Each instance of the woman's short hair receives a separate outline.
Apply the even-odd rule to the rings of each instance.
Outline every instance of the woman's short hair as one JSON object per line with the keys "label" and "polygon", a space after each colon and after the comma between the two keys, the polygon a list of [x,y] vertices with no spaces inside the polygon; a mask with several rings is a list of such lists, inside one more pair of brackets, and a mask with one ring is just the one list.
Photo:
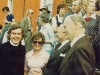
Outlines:
{"label": "woman's short hair", "polygon": [[7,37],[9,41],[10,39],[10,35],[11,31],[16,29],[21,28],[22,32],[22,37],[24,37],[24,31],[22,27],[18,24],[12,24],[12,26],[10,26],[9,30],[8,28],[8,33]]}
{"label": "woman's short hair", "polygon": [[57,7],[57,13],[58,15],[61,8],[65,8],[65,5],[63,4],[59,4]]}
{"label": "woman's short hair", "polygon": [[86,14],[86,10],[90,2],[94,3],[95,4],[93,1],[84,1],[83,5],[83,9]]}
{"label": "woman's short hair", "polygon": [[40,38],[41,38],[44,45],[45,41],[45,37],[44,34],[38,31],[37,31],[33,33],[31,41],[33,42],[35,38],[35,40],[36,40]]}
{"label": "woman's short hair", "polygon": [[50,18],[50,14],[48,13],[42,12],[44,13],[40,13],[39,16],[41,18],[42,22],[47,23],[48,23]]}

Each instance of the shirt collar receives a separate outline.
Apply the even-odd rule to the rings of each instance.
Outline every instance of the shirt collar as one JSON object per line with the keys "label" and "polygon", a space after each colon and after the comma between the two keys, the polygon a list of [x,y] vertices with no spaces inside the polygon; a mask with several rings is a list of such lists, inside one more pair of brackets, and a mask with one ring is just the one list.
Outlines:
{"label": "shirt collar", "polygon": [[62,42],[61,45],[58,50],[67,43],[70,41],[68,40],[66,40]]}
{"label": "shirt collar", "polygon": [[72,47],[81,37],[85,36],[85,34],[81,34],[79,35],[73,39],[70,45]]}
{"label": "shirt collar", "polygon": [[[78,15],[82,16],[82,11],[81,11],[77,13],[79,14]],[[74,14],[76,14],[75,12]]]}
{"label": "shirt collar", "polygon": [[69,40],[66,40],[62,42],[61,45],[63,45],[69,42]]}
{"label": "shirt collar", "polygon": [[[89,17],[96,19],[96,13],[95,12]],[[82,17],[85,18],[87,17],[86,14]]]}
{"label": "shirt collar", "polygon": [[10,44],[14,46],[18,46],[19,44],[20,43],[16,44],[14,44],[10,39]]}
{"label": "shirt collar", "polygon": [[[42,58],[44,58],[44,54],[45,56],[44,52],[47,52],[45,50],[41,49],[41,50],[37,55],[41,57]],[[29,52],[28,57],[29,60],[33,55],[34,57],[34,49],[33,49]]]}
{"label": "shirt collar", "polygon": [[[38,54],[39,55],[41,55],[43,51],[43,50],[42,48]],[[31,53],[33,53],[30,55],[34,55],[34,50],[33,49]]]}

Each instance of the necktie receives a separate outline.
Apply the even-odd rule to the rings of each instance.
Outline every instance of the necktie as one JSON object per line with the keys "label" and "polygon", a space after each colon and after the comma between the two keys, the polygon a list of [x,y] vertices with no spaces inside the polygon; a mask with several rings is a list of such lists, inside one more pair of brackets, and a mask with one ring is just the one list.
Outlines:
{"label": "necktie", "polygon": [[55,51],[59,51],[58,50],[61,45],[61,43],[58,43],[55,48],[51,55],[52,56],[57,52]]}

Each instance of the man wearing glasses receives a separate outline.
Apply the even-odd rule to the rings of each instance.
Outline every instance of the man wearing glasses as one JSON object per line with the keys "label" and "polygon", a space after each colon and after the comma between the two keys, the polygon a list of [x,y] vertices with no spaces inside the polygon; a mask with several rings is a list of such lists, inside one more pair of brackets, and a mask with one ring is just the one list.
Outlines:
{"label": "man wearing glasses", "polygon": [[0,46],[0,68],[1,66],[0,71],[0,75],[24,75],[24,65],[25,51],[25,47],[20,44],[22,43],[20,43],[24,35],[24,32],[20,26],[21,25],[15,24],[11,26],[8,31],[8,37],[9,41],[1,45]]}
{"label": "man wearing glasses", "polygon": [[24,29],[25,34],[24,41],[25,39],[25,44],[26,52],[30,51],[32,49],[32,45],[31,41],[32,33],[33,29],[32,24],[33,10],[29,9],[28,9],[26,13],[26,17],[23,18],[20,22],[21,27]]}

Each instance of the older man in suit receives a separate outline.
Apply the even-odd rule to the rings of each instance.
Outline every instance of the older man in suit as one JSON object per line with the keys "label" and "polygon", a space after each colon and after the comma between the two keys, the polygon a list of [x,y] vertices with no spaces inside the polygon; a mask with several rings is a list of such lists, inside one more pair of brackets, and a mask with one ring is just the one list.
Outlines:
{"label": "older man in suit", "polygon": [[[73,0],[72,3],[72,8],[71,6],[72,12],[69,13],[73,14],[77,14],[81,16],[84,16],[85,14],[82,8],[83,4],[82,5],[82,0]],[[64,16],[62,23],[63,23],[65,18],[68,14],[67,15],[68,11]]]}
{"label": "older man in suit", "polygon": [[[46,67],[42,69],[41,73],[37,75],[56,75],[58,71],[59,67],[61,63],[61,62],[65,56],[65,53],[69,50],[70,46],[69,48],[70,44],[69,40],[65,39],[67,38],[67,36],[65,32],[64,27],[61,25],[62,26],[58,27],[56,36],[57,36],[58,43],[59,42],[58,44],[57,44],[54,50],[49,59],[47,65],[46,63]],[[58,48],[57,46],[60,42],[60,44]],[[36,73],[39,73],[39,69],[38,72]]]}
{"label": "older man in suit", "polygon": [[86,24],[83,18],[80,16],[76,14],[73,14],[65,18],[64,23],[63,22],[64,27],[68,33],[68,38],[71,42],[70,47],[71,47],[67,53],[66,54],[66,55],[61,64],[58,72],[60,72],[56,75],[95,75],[95,55],[92,45],[85,36],[85,28]]}
{"label": "older man in suit", "polygon": [[31,40],[33,28],[32,25],[32,19],[31,19],[33,16],[33,10],[29,9],[28,9],[26,13],[26,17],[23,18],[20,22],[21,27],[24,29],[25,34],[24,41],[25,39],[25,44],[26,52],[30,51],[32,48],[32,44]]}

